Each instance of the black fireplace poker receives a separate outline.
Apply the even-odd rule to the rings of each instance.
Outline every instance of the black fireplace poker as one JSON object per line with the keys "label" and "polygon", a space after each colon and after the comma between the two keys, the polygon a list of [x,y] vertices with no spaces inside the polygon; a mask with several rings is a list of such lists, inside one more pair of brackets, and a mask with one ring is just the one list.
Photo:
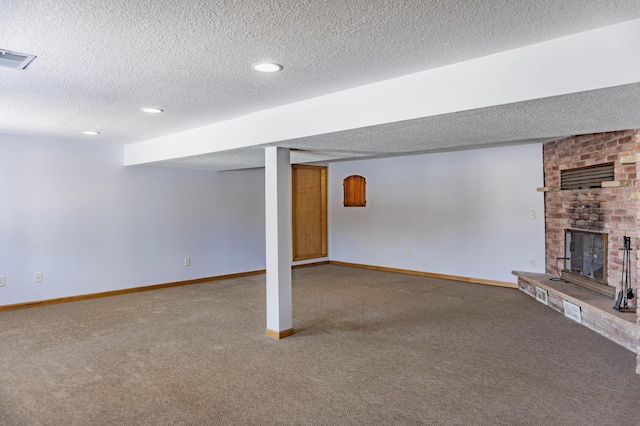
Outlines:
{"label": "black fireplace poker", "polygon": [[635,312],[635,309],[629,308],[628,301],[635,297],[633,290],[630,285],[630,253],[632,249],[631,246],[630,237],[624,236],[623,239],[623,249],[622,275],[621,280],[621,286],[617,296],[614,308],[615,309],[621,312]]}

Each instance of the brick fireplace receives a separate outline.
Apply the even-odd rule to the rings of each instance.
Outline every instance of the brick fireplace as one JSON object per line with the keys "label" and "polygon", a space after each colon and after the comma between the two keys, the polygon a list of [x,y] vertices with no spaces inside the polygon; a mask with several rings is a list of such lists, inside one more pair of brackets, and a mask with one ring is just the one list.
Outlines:
{"label": "brick fireplace", "polygon": [[[640,313],[637,309],[640,229],[640,128],[621,131],[580,135],[559,139],[543,145],[544,187],[538,189],[545,196],[545,230],[546,274],[516,273],[520,289],[534,297],[541,288],[548,292],[548,306],[564,314],[563,302],[579,304],[582,311],[582,324],[635,352],[637,356],[636,372],[640,374]],[[630,284],[637,298],[629,299],[629,307],[635,309],[636,313],[622,313],[612,309],[623,280],[624,237],[630,237],[632,251],[630,253]],[[601,286],[595,289],[608,296],[587,297],[598,302],[582,302],[574,293],[586,292],[592,294],[591,290],[570,290],[570,284],[555,285],[550,276],[559,276],[573,275],[584,287]],[[584,241],[602,241],[583,251],[585,257],[592,256],[590,263],[581,258],[567,264],[566,258],[573,254],[571,240],[572,236],[581,238],[580,245],[585,246]],[[566,177],[575,173],[581,174],[590,169],[607,169],[600,182],[600,170],[595,174],[596,178],[587,184],[580,183],[572,187]],[[582,266],[576,267],[578,262],[583,262]]]}
{"label": "brick fireplace", "polygon": [[[554,141],[543,145],[543,154],[545,185],[541,190],[545,192],[546,262],[546,273],[553,275],[564,269],[565,263],[562,259],[566,257],[566,230],[586,231],[593,233],[607,234],[606,275],[602,281],[608,287],[612,296],[619,288],[622,280],[623,236],[632,237],[632,249],[638,250],[639,194],[640,187],[637,179],[640,151],[640,129],[576,136]],[[601,182],[601,187],[565,190],[561,190],[561,171],[576,169],[613,162],[614,175],[613,180]],[[631,272],[631,283],[635,290],[637,286],[636,271],[640,265],[634,251]]]}

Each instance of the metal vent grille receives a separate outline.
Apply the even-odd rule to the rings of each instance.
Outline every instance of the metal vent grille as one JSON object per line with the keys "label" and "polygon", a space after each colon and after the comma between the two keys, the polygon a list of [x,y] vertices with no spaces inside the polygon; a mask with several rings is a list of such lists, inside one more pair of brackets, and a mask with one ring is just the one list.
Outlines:
{"label": "metal vent grille", "polygon": [[548,291],[539,287],[536,286],[536,300],[546,305],[548,305]]}
{"label": "metal vent grille", "polygon": [[25,69],[37,56],[19,53],[6,50],[0,48],[0,66],[16,69]]}
{"label": "metal vent grille", "polygon": [[563,190],[601,187],[601,183],[605,181],[614,181],[614,163],[606,163],[604,164],[580,168],[565,170],[561,172],[561,189]]}

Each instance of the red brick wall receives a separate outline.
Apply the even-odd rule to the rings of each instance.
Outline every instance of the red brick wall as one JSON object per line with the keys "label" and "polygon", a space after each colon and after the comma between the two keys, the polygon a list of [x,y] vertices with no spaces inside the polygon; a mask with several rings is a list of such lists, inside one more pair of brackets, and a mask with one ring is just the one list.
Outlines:
{"label": "red brick wall", "polygon": [[[623,163],[623,157],[635,157],[636,153],[640,153],[640,129],[575,136],[561,139],[545,144],[543,148],[545,187],[560,187],[561,170],[576,168],[610,162],[614,162],[615,181],[620,181],[627,186],[545,192],[546,254],[546,272],[553,275],[557,274],[557,257],[564,257],[564,231],[568,228],[608,234],[608,285],[619,287],[621,282],[622,252],[618,249],[623,247],[623,236],[630,236],[633,250],[639,249],[638,240],[639,207],[638,194],[640,184],[637,179],[640,162]],[[634,250],[632,254],[631,280],[632,286],[637,288],[636,271],[640,266]]]}

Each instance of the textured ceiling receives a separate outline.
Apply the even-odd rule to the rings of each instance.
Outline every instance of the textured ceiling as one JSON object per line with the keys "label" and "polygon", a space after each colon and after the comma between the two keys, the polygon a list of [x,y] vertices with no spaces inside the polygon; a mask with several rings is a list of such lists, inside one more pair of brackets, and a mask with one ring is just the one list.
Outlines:
{"label": "textured ceiling", "polygon": [[[3,0],[0,15],[0,48],[38,56],[24,72],[0,67],[0,133],[124,144],[133,143],[369,83],[479,57],[637,18],[639,14],[638,0],[574,0],[566,3],[555,0],[487,0],[471,2],[464,0],[435,1],[341,0],[198,0]],[[490,108],[484,112],[452,114],[448,119],[430,118],[291,141],[287,144],[317,153],[293,153],[303,161],[320,161],[355,156],[439,149],[434,123],[441,123],[440,135],[458,139],[460,146],[543,138],[549,133],[532,130],[518,134],[509,131],[493,113],[506,117],[517,113],[509,108]],[[165,165],[193,167],[207,163],[214,169],[250,167],[261,148],[246,149],[170,162]],[[282,73],[260,74],[251,69],[251,63],[269,59],[285,65]],[[400,134],[407,137],[394,143],[361,146],[360,139],[376,139]],[[147,115],[138,111],[147,105],[166,109],[162,115]],[[84,130],[100,130],[98,138],[81,135]],[[569,127],[555,126],[557,135],[569,134]],[[348,152],[333,149],[344,145],[345,138],[350,140]],[[562,121],[570,125],[571,116],[564,111]],[[571,110],[574,106],[558,103]]]}

